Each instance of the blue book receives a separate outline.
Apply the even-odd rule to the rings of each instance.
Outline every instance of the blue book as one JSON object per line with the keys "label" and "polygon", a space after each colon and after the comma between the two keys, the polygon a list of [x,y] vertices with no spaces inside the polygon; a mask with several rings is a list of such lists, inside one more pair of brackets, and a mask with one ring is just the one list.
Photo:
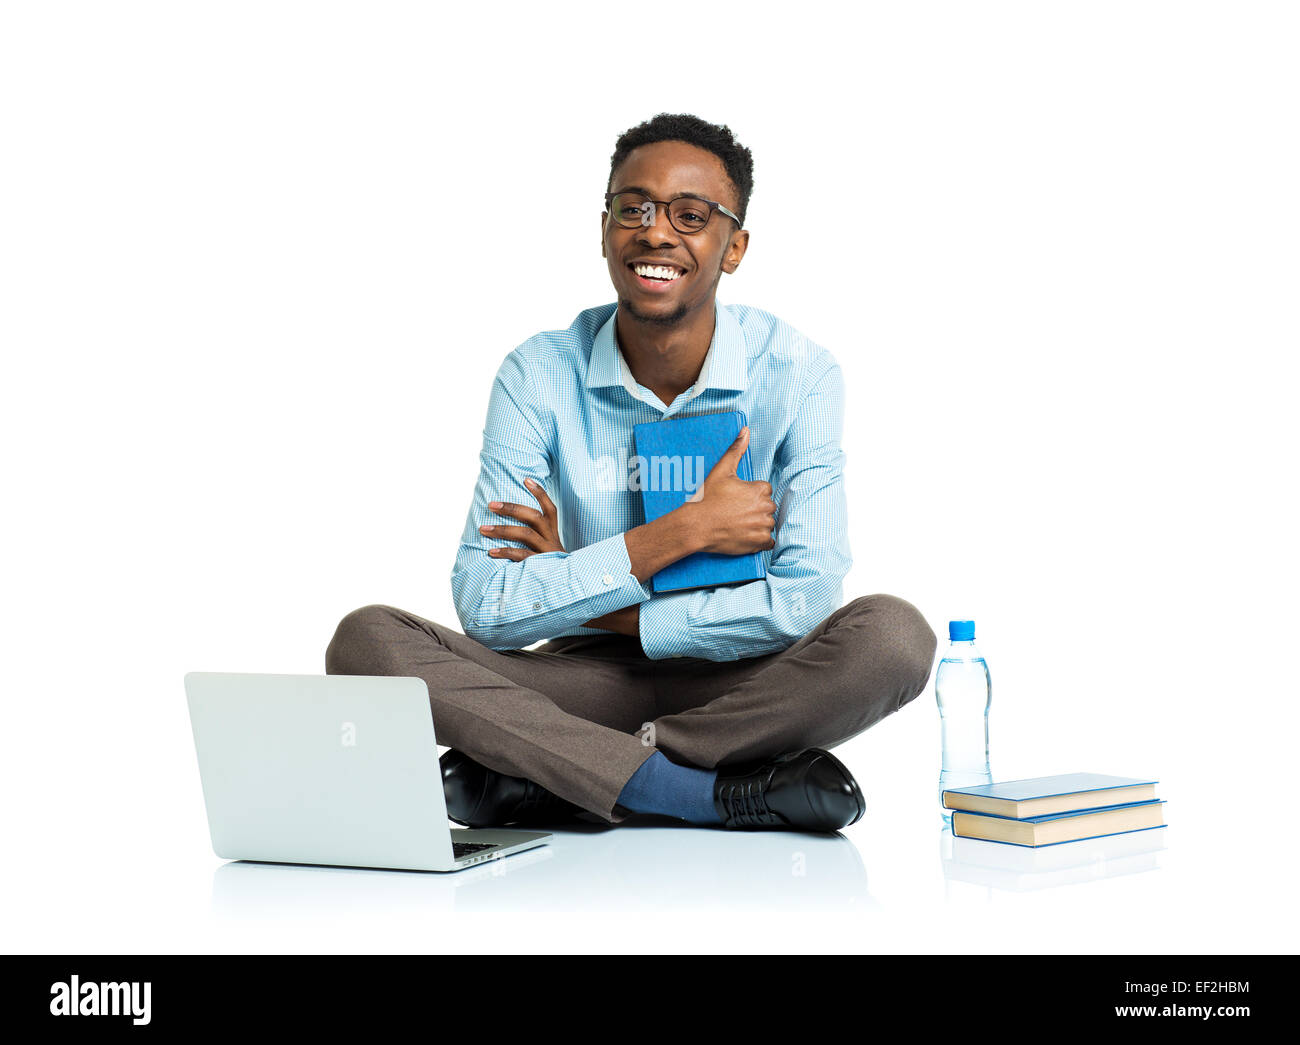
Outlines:
{"label": "blue book", "polygon": [[[736,410],[634,425],[635,453],[643,459],[640,478],[645,521],[650,522],[680,507],[700,485],[747,424],[744,413]],[[655,593],[748,582],[766,577],[762,553],[739,555],[698,552],[672,563],[652,576],[651,585]],[[753,480],[748,446],[739,463],[736,473],[741,480]]]}
{"label": "blue book", "polygon": [[954,837],[970,838],[1015,845],[1039,847],[1157,829],[1165,827],[1162,800],[1153,800],[1027,817],[1019,819],[972,812],[955,811],[953,815],[952,830]]}
{"label": "blue book", "polygon": [[1049,777],[1033,778],[943,791],[942,801],[945,808],[1021,819],[1036,816],[1153,800],[1156,781],[1146,778],[1127,778],[1085,773],[1077,773]]}

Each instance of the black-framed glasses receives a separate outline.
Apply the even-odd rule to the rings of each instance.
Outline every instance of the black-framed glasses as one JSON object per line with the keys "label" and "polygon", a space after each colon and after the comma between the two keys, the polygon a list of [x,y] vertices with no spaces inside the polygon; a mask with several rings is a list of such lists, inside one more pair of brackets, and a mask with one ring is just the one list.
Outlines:
{"label": "black-framed glasses", "polygon": [[693,196],[680,196],[670,201],[651,200],[641,192],[606,192],[605,197],[606,210],[620,226],[627,228],[650,227],[656,222],[658,206],[666,208],[669,222],[678,232],[689,235],[699,232],[707,226],[715,210],[734,220],[739,228],[742,224],[738,216],[720,203]]}

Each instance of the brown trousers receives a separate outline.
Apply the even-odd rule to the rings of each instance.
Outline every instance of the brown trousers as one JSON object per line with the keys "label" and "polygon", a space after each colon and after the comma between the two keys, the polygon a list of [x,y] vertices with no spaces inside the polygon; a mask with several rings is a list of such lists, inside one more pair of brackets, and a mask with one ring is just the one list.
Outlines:
{"label": "brown trousers", "polygon": [[326,673],[418,677],[428,683],[437,740],[497,771],[529,780],[615,824],[628,814],[615,801],[629,778],[656,749],[675,762],[705,769],[843,743],[914,699],[926,687],[938,641],[923,616],[909,603],[888,595],[870,595],[850,601],[783,652],[723,662],[691,657],[650,660],[636,638],[614,634],[557,638],[531,650],[494,651],[453,629],[386,605],[369,605],[344,616],[326,652]]}

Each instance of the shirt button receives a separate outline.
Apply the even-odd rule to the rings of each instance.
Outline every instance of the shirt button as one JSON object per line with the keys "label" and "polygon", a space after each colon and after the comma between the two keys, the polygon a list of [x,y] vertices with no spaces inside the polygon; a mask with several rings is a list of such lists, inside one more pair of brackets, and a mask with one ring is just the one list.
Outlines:
{"label": "shirt button", "polygon": [[674,658],[679,658],[683,655],[682,654],[681,652],[674,652],[670,655]]}
{"label": "shirt button", "polygon": [[614,579],[612,575],[607,572],[602,578],[604,585],[610,585],[614,583]]}
{"label": "shirt button", "polygon": [[543,605],[539,602],[534,602],[532,607],[534,611],[540,611]]}

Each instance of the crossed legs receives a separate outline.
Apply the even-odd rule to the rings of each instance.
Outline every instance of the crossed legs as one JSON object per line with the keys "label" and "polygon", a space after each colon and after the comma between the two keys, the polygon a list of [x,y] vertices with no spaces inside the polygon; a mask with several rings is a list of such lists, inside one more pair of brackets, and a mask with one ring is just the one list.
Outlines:
{"label": "crossed legs", "polygon": [[326,652],[326,672],[333,674],[416,676],[428,684],[437,739],[497,772],[530,779],[569,801],[614,823],[625,818],[616,800],[629,778],[656,749],[678,763],[708,768],[842,743],[915,698],[926,686],[936,646],[935,634],[912,604],[888,595],[872,595],[850,601],[786,650],[760,657],[720,662],[686,657],[655,661],[645,657],[636,639],[617,635],[562,638],[534,650],[493,651],[455,630],[389,606],[369,605],[344,616]]}

